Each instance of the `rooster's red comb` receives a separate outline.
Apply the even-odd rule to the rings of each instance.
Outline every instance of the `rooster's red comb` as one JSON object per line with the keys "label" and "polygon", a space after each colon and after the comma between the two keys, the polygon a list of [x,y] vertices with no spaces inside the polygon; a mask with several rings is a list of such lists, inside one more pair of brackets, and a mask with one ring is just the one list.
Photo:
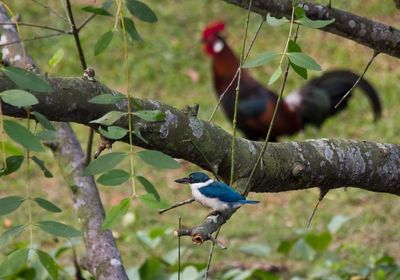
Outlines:
{"label": "rooster's red comb", "polygon": [[219,32],[223,31],[225,28],[225,23],[221,21],[217,21],[217,22],[212,23],[207,26],[206,27],[203,31],[202,40],[203,38],[203,40],[208,38]]}

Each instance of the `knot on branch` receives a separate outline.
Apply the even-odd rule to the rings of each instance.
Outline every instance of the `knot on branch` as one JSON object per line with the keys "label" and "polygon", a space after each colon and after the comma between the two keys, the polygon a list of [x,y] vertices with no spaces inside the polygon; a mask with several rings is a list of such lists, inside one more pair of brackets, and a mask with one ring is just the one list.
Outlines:
{"label": "knot on branch", "polygon": [[294,163],[294,164],[292,168],[292,175],[295,177],[299,177],[303,175],[304,175],[304,174],[306,170],[305,166],[301,163],[298,162]]}
{"label": "knot on branch", "polygon": [[181,111],[189,117],[193,117],[197,118],[199,109],[199,104],[195,104],[191,105],[186,105]]}

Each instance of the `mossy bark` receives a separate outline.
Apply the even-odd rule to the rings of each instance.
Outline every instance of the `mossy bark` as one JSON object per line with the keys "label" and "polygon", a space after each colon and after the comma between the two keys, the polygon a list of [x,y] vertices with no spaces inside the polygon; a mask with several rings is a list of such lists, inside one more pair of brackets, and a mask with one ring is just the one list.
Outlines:
{"label": "mossy bark", "polygon": [[[372,49],[379,53],[385,53],[395,57],[400,58],[400,30],[394,27],[359,16],[355,14],[323,5],[304,1],[304,9],[308,17],[313,20],[322,20],[335,19],[334,22],[323,28],[321,30],[349,39]],[[293,0],[275,0],[271,1],[261,0],[253,0],[251,10],[265,17],[269,13],[273,16],[278,18],[285,17],[290,19]],[[222,0],[241,7],[248,10],[249,0]],[[332,6],[335,6],[335,1],[332,1]]]}

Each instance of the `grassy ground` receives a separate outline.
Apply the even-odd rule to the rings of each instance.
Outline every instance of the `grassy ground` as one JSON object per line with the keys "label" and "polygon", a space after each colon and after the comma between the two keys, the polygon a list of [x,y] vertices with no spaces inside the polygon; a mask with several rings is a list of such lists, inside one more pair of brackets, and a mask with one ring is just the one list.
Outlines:
{"label": "grassy ground", "polygon": [[[207,119],[216,103],[211,83],[210,60],[201,52],[200,39],[201,29],[211,20],[226,20],[228,41],[239,54],[243,31],[245,14],[243,10],[220,1],[169,1],[145,0],[155,11],[160,21],[154,25],[136,21],[137,28],[145,40],[145,44],[134,44],[129,54],[130,78],[132,93],[140,97],[160,100],[179,108],[187,104],[200,103],[200,118]],[[352,217],[352,221],[334,236],[334,246],[342,246],[341,257],[351,264],[368,264],[368,257],[386,252],[400,260],[397,225],[400,207],[395,196],[371,193],[350,188],[331,191],[322,204],[311,226],[316,230],[324,228],[334,215],[341,214]],[[291,236],[298,229],[304,228],[318,195],[316,189],[298,192],[258,195],[251,194],[251,198],[263,201],[258,207],[243,207],[222,230],[221,239],[229,243],[229,251],[216,250],[214,265],[221,267],[236,261],[249,264],[256,260],[280,265],[286,263],[279,254],[273,253],[266,258],[245,255],[238,248],[249,241],[268,245],[275,249],[280,241]],[[399,124],[398,108],[400,104],[397,91],[400,74],[397,60],[381,54],[373,64],[366,76],[380,92],[384,108],[383,119],[373,124],[371,110],[362,94],[355,94],[348,110],[327,121],[321,129],[308,128],[303,132],[287,140],[298,140],[312,138],[331,138],[338,137],[398,143]],[[203,219],[207,211],[197,205],[183,207],[162,216],[134,200],[131,209],[137,219],[129,226],[117,226],[116,231],[121,237],[119,245],[128,267],[134,265],[155,253],[136,245],[135,231],[162,226],[176,229],[178,216],[182,217],[184,225],[191,225]],[[371,50],[347,40],[322,32],[303,28],[300,32],[299,42],[303,49],[320,63],[324,70],[346,68],[360,73],[372,54]],[[113,88],[125,91],[122,41],[118,37],[107,51],[97,57],[93,57],[93,47],[98,37],[114,26],[110,18],[95,18],[82,33],[82,41],[89,65],[95,68],[99,80]],[[82,74],[74,46],[73,37],[63,36],[26,44],[39,67],[53,75],[68,76],[78,76]],[[35,195],[41,195],[61,205],[64,211],[59,220],[77,224],[71,202],[66,199],[68,192],[54,162],[48,152],[46,159],[55,177],[51,179],[43,179],[39,172],[34,171],[31,181]],[[161,194],[170,202],[183,200],[190,195],[189,190],[176,185],[172,180],[198,168],[187,163],[182,170],[168,172],[152,170],[138,163],[137,170],[152,180]],[[383,4],[379,0],[359,1],[343,1],[333,1],[334,6],[390,24],[400,17],[392,3]],[[37,22],[59,27],[65,26],[59,20],[32,2],[27,10],[25,1],[8,1],[13,11],[22,13],[23,22]],[[263,51],[283,49],[288,28],[264,26],[252,52],[253,55]],[[0,195],[24,194],[26,189],[26,176],[24,171],[1,180]],[[130,191],[129,184],[112,189],[100,186],[101,195],[107,208],[115,204]],[[189,248],[182,262],[205,262],[208,254],[208,246],[195,247],[186,239],[182,242]],[[251,71],[254,76],[266,84],[276,64]],[[63,49],[65,53],[63,60],[53,69],[46,63],[58,49]],[[176,239],[168,234],[156,254],[175,247]],[[304,81],[294,75],[289,75],[287,92],[300,86]],[[219,111],[214,120],[219,125],[230,131],[232,126]],[[45,32],[41,30],[21,27],[23,37],[28,38]],[[74,126],[80,139],[85,140],[88,130],[80,126]],[[13,223],[27,220],[23,210],[12,216]],[[258,15],[252,15],[249,31],[253,33],[259,20]],[[88,15],[79,10],[81,6],[76,0],[76,14],[79,22]],[[37,243],[48,241],[34,231],[34,239]],[[305,269],[309,265],[305,262],[295,263],[294,268]],[[116,144],[115,149],[128,150],[126,145]],[[37,210],[36,217],[52,218]],[[58,7],[59,1],[48,1],[53,7]],[[271,87],[276,91],[280,85],[278,81]],[[10,218],[1,217],[4,225]]]}

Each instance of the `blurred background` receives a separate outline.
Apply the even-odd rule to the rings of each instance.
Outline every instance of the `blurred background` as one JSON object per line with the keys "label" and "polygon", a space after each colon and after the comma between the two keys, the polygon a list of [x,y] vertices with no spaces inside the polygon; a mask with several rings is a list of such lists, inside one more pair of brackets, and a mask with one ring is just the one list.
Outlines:
{"label": "blurred background", "polygon": [[[308,231],[304,228],[318,198],[318,189],[268,194],[250,194],[251,199],[262,200],[258,207],[244,207],[221,229],[220,240],[228,245],[226,252],[216,247],[211,270],[214,278],[223,279],[351,279],[400,279],[400,268],[396,265],[400,260],[398,221],[400,217],[398,198],[392,195],[367,192],[353,188],[330,191],[320,206]],[[210,59],[203,53],[200,39],[202,30],[210,21],[223,20],[227,25],[226,35],[229,44],[239,55],[243,37],[246,11],[223,1],[199,0],[172,1],[144,0],[157,14],[158,22],[151,24],[135,20],[136,28],[144,39],[143,43],[134,42],[130,47],[129,58],[131,93],[138,98],[155,99],[179,108],[196,103],[200,105],[199,118],[208,119],[217,102],[212,83]],[[176,255],[177,239],[171,232],[178,227],[178,217],[182,217],[182,225],[192,226],[199,223],[209,212],[197,204],[187,205],[161,215],[135,199],[128,213],[114,231],[126,268],[130,270],[132,280],[138,275],[138,268],[143,279],[161,279],[176,272]],[[282,141],[316,138],[337,138],[358,139],[399,144],[399,109],[398,82],[400,77],[398,59],[379,54],[365,76],[379,92],[383,105],[383,118],[374,124],[370,107],[365,97],[357,90],[347,110],[328,120],[321,129],[309,127],[303,132]],[[345,39],[317,30],[300,28],[298,43],[306,53],[313,57],[325,70],[346,69],[361,73],[372,54],[372,50]],[[89,65],[95,69],[97,79],[111,88],[125,92],[126,86],[123,65],[124,57],[122,36],[115,37],[109,49],[94,57],[93,48],[100,35],[115,27],[112,18],[96,16],[81,33],[84,51]],[[81,76],[82,72],[72,36],[60,36],[42,40],[30,41],[26,45],[40,69],[57,76]],[[63,210],[57,219],[79,227],[69,196],[69,189],[65,184],[51,155],[48,151],[45,160],[54,177],[50,179],[44,178],[36,168],[31,172],[35,195],[42,196],[58,204]],[[183,161],[181,170],[167,171],[154,170],[137,161],[137,172],[149,178],[162,196],[171,204],[191,197],[190,189],[174,183],[175,179],[199,168]],[[400,13],[392,1],[366,0],[332,0],[332,6],[399,28]],[[6,1],[14,13],[21,14],[22,21],[64,28],[65,23],[32,1]],[[265,51],[284,50],[289,25],[274,27],[265,24],[252,50],[250,57]],[[199,247],[193,245],[189,238],[182,238],[182,263],[188,275],[195,276],[206,266],[210,243]],[[26,190],[26,173],[22,170],[15,174],[0,179],[0,195],[23,195]],[[108,209],[130,194],[129,183],[116,187],[98,186],[104,205]],[[58,240],[34,231],[34,241],[49,251],[56,251],[69,244],[64,240]],[[11,225],[28,219],[23,210],[0,218],[1,233]],[[264,67],[252,69],[251,74],[265,85],[277,65],[276,61]],[[90,15],[80,9],[87,5],[101,5],[101,1],[75,0],[73,4],[78,23]],[[285,94],[306,83],[298,76],[290,72]],[[20,26],[22,38],[26,39],[42,35],[49,31]],[[214,123],[231,132],[231,124],[220,109],[214,118]],[[59,255],[58,262],[68,270],[71,265],[71,251]],[[12,248],[28,242],[27,236],[23,235],[11,245],[0,249],[4,255]],[[78,137],[85,143],[89,129],[79,125],[73,125]],[[259,16],[252,13],[249,28],[250,39],[258,26]],[[52,66],[49,61],[57,51],[64,54],[58,64]],[[63,13],[61,1],[51,0],[48,5]],[[115,143],[114,150],[128,150],[127,144]],[[36,214],[45,219],[53,216],[35,208]],[[280,88],[282,79],[270,86],[275,92]],[[309,71],[311,77],[321,73]],[[83,251],[83,245],[77,245],[78,251]],[[155,275],[145,271],[159,271]],[[317,1],[325,5],[329,1]],[[100,139],[96,135],[95,146]]]}

